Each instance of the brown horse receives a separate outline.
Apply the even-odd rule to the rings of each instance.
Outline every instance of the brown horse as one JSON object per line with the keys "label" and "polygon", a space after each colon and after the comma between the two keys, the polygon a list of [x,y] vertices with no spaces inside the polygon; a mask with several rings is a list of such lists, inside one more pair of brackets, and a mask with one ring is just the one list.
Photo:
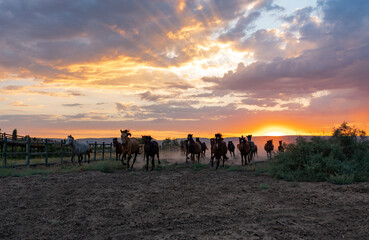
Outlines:
{"label": "brown horse", "polygon": [[118,161],[118,158],[119,160],[123,152],[122,145],[117,139],[118,138],[113,138],[113,146],[115,147],[116,157],[116,161]]}
{"label": "brown horse", "polygon": [[150,156],[152,158],[152,162],[151,169],[152,171],[155,167],[155,156],[157,156],[158,160],[158,164],[161,164],[159,156],[159,145],[156,141],[152,141],[152,137],[150,136],[142,136],[142,140],[144,144],[144,154],[146,157],[146,171],[148,171],[149,164],[149,160]]}
{"label": "brown horse", "polygon": [[[214,159],[215,158],[217,162],[216,169],[218,169],[221,158],[223,158],[223,168],[224,166],[225,160],[229,159],[228,158],[226,155],[228,150],[227,149],[227,145],[222,136],[220,133],[216,133],[218,134],[215,134],[215,139],[213,144],[211,148],[213,153],[213,157]],[[213,160],[212,158],[211,162],[213,168]]]}
{"label": "brown horse", "polygon": [[273,140],[268,140],[264,147],[265,150],[267,154],[267,158],[270,159],[272,156],[272,152],[274,149]]}
{"label": "brown horse", "polygon": [[193,136],[192,134],[188,134],[187,141],[188,139],[188,145],[186,155],[186,162],[188,158],[188,154],[191,154],[191,159],[194,164],[195,159],[195,155],[197,155],[198,162],[199,164],[201,152],[201,144],[195,141],[194,142]]}
{"label": "brown horse", "polygon": [[181,155],[185,155],[186,153],[186,148],[184,140],[181,140],[180,145]]}
{"label": "brown horse", "polygon": [[201,146],[201,157],[204,158],[205,158],[206,152],[207,148],[208,149],[205,142],[201,142],[200,140],[201,139],[197,137],[196,139],[196,143],[197,141]]}
{"label": "brown horse", "polygon": [[245,138],[246,137],[241,136],[239,139],[239,145],[238,143],[237,147],[240,152],[241,156],[241,165],[245,165],[249,163],[250,161],[249,156],[249,152],[250,154],[251,149],[249,144]]}
{"label": "brown horse", "polygon": [[[120,130],[121,132],[121,136],[123,152],[122,163],[124,158],[126,154],[127,156],[127,170],[132,169],[137,157],[137,154],[140,154],[140,146],[139,141],[135,138],[131,138],[127,137],[132,135],[131,134],[127,129],[125,130]],[[134,158],[131,167],[130,167],[129,163],[132,156],[132,154],[134,154]]]}
{"label": "brown horse", "polygon": [[279,141],[278,151],[280,152],[284,152],[284,148],[282,144],[282,141]]}
{"label": "brown horse", "polygon": [[248,135],[247,138],[247,140],[250,146],[249,161],[250,162],[252,161],[255,155],[257,155],[257,147],[253,141],[251,140],[252,136],[253,135]]}
{"label": "brown horse", "polygon": [[213,146],[215,142],[215,138],[211,138],[210,141],[210,149],[211,153],[210,160],[211,158],[210,162],[211,160],[211,166],[213,167],[214,152],[212,151],[214,150],[213,147]]}
{"label": "brown horse", "polygon": [[235,156],[235,152],[234,154],[235,148],[235,146],[232,141],[228,141],[228,149],[230,153],[230,154],[232,158],[232,154],[234,158]]}

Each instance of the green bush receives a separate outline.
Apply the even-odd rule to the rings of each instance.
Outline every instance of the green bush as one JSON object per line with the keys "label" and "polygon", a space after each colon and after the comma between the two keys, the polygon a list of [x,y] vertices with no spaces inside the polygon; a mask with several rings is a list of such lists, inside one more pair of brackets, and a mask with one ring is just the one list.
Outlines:
{"label": "green bush", "polygon": [[268,166],[268,172],[270,175],[290,181],[329,181],[333,183],[342,184],[363,181],[368,181],[369,171],[369,146],[368,141],[365,137],[365,132],[361,131],[349,126],[344,122],[341,126],[333,131],[333,136],[328,138],[320,137],[313,137],[309,141],[305,138],[300,137],[296,139],[296,143],[287,145],[285,151],[277,154],[270,162]]}
{"label": "green bush", "polygon": [[354,182],[354,176],[352,175],[342,174],[344,175],[332,175],[326,180],[332,183],[342,185],[346,184],[350,184]]}

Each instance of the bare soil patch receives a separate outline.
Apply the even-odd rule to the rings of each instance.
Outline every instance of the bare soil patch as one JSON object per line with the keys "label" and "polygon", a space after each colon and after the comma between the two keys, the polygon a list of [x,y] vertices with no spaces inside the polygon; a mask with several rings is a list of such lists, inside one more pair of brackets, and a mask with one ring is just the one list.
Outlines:
{"label": "bare soil patch", "polygon": [[82,172],[67,174],[53,174],[45,176],[11,177],[0,179],[0,238],[7,239],[210,239],[367,239],[369,235],[369,183],[340,186],[327,183],[294,183],[277,180],[256,172],[205,169],[197,172],[188,167],[178,167],[149,172],[142,171],[106,173],[98,172]]}

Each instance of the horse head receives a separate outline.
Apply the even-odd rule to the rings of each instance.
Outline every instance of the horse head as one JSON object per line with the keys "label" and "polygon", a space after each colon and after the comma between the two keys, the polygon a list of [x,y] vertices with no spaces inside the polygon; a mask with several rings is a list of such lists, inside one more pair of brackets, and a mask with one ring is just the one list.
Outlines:
{"label": "horse head", "polygon": [[121,131],[121,135],[122,144],[125,145],[127,141],[129,135],[130,136],[131,136],[131,132],[130,134],[129,130],[125,129],[127,130],[122,131],[123,130],[119,130]]}
{"label": "horse head", "polygon": [[247,138],[250,143],[252,136],[252,135],[248,135]]}
{"label": "horse head", "polygon": [[151,143],[149,142],[153,139],[152,138],[151,136],[142,136],[142,141],[144,144]]}
{"label": "horse head", "polygon": [[215,137],[216,141],[218,141],[223,140],[222,135],[223,134],[218,133],[214,135],[216,136]]}
{"label": "horse head", "polygon": [[67,139],[65,144],[68,145],[69,145],[73,142],[74,138],[73,139],[72,135],[69,135]]}
{"label": "horse head", "polygon": [[193,134],[188,134],[187,140],[192,141],[193,139]]}
{"label": "horse head", "polygon": [[113,146],[116,147],[118,142],[117,138],[113,138]]}

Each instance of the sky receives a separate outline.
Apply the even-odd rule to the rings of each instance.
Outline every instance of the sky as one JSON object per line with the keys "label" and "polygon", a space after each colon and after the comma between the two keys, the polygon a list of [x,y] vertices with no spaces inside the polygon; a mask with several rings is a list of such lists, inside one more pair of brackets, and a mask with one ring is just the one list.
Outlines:
{"label": "sky", "polygon": [[37,137],[65,137],[70,134],[77,138],[94,137],[119,137],[121,129],[130,129],[134,137],[149,134],[158,139],[184,137],[189,133],[202,137],[212,137],[217,131],[228,137],[250,134],[256,136],[285,134],[294,135],[330,135],[333,127],[345,121],[365,131],[369,132],[369,0],[200,0],[80,0],[0,0],[0,131],[10,133],[16,128],[19,134]]}

